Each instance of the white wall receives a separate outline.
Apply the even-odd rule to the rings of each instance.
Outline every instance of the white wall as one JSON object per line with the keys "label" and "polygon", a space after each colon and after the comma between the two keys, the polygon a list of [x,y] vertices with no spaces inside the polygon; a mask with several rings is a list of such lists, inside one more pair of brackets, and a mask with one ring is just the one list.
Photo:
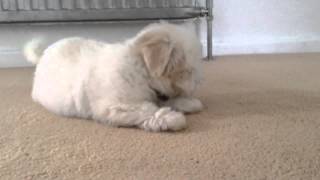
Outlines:
{"label": "white wall", "polygon": [[8,67],[27,66],[31,66],[31,64],[25,61],[25,59],[22,54],[22,49],[26,42],[30,41],[31,39],[39,37],[43,37],[49,43],[53,42],[66,37],[73,37],[78,36],[88,38],[95,39],[108,42],[112,42],[121,41],[129,37],[133,36],[143,27],[147,25],[147,23],[132,23],[130,22],[126,24],[116,23],[111,23],[103,24],[99,23],[81,24],[82,23],[74,24],[53,24],[20,25],[0,25],[0,67]]}
{"label": "white wall", "polygon": [[[68,37],[83,37],[112,43],[115,42],[120,42],[132,37],[140,31],[144,27],[150,23],[155,23],[151,21],[146,22],[137,22],[115,23],[110,22],[106,23],[74,23],[52,24],[36,24],[28,25],[24,24],[6,25],[0,25],[0,67],[16,67],[33,66],[28,62],[27,62],[23,56],[22,51],[24,45],[29,41],[34,38],[38,38],[40,37],[46,40],[46,43],[50,44],[60,39]],[[181,23],[181,21],[177,21],[176,23]]]}
{"label": "white wall", "polygon": [[320,0],[214,0],[214,12],[215,16],[214,27],[214,50],[215,54],[261,53],[290,52],[320,51]]}

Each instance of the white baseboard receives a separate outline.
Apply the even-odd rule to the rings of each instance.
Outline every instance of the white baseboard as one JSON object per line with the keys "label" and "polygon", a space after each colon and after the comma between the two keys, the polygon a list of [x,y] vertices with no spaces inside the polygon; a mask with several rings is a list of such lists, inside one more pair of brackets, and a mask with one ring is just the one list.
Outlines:
{"label": "white baseboard", "polygon": [[[299,40],[293,40],[271,41],[263,41],[252,43],[236,43],[238,42],[232,43],[233,42],[226,43],[222,43],[218,41],[213,41],[213,55],[216,56],[226,55],[245,54],[267,54],[288,53],[292,53],[315,52],[320,52],[320,37],[319,39]],[[207,55],[207,42],[202,40],[203,48],[203,53]]]}
{"label": "white baseboard", "polygon": [[32,64],[26,61],[21,52],[19,49],[1,49],[0,47],[0,68],[18,67],[28,67],[32,66]]}

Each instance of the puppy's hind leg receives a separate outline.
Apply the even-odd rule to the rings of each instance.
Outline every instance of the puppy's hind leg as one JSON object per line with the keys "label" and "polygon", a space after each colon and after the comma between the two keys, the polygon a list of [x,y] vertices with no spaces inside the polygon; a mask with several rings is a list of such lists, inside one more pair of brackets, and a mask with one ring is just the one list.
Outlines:
{"label": "puppy's hind leg", "polygon": [[108,108],[102,116],[95,118],[102,122],[105,122],[111,125],[119,127],[138,127],[150,131],[166,131],[168,130],[175,131],[183,129],[186,127],[186,119],[182,113],[171,110],[171,108],[158,108],[155,104],[148,102],[144,102],[146,103],[131,105],[120,105]]}

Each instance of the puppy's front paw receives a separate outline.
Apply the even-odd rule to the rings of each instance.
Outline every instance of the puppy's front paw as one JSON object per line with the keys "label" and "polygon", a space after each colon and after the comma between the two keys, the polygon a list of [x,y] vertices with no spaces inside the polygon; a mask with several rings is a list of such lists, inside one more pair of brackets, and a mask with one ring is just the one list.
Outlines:
{"label": "puppy's front paw", "polygon": [[153,118],[143,123],[143,128],[147,130],[154,131],[165,131],[169,130],[174,131],[182,130],[182,129],[186,128],[186,119],[184,115],[182,113],[171,110],[171,108],[166,107],[158,110],[155,114]]}
{"label": "puppy's front paw", "polygon": [[201,111],[205,108],[204,107],[201,101],[197,99],[193,98],[179,98],[175,99],[168,101],[167,105],[173,108],[178,111],[186,113],[196,113]]}
{"label": "puppy's front paw", "polygon": [[[186,126],[186,121],[185,117],[182,113],[174,111],[173,111],[169,108],[162,108],[156,113],[156,117],[162,121],[162,125],[163,129],[161,130],[170,130],[177,131],[185,128]],[[161,110],[164,109],[163,111]]]}
{"label": "puppy's front paw", "polygon": [[185,112],[190,113],[195,113],[200,112],[204,109],[204,105],[202,103],[199,99],[191,99],[191,101],[189,105],[188,111]]}

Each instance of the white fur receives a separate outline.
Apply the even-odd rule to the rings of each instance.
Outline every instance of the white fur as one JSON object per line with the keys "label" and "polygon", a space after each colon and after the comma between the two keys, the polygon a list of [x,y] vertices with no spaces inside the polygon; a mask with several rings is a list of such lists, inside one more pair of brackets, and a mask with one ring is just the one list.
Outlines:
{"label": "white fur", "polygon": [[[57,114],[72,117],[89,118],[115,126],[128,127],[137,127],[152,131],[180,130],[186,127],[186,120],[184,116],[180,111],[192,113],[197,112],[202,110],[202,105],[200,101],[191,97],[198,83],[200,70],[199,63],[201,56],[201,51],[200,44],[193,30],[187,30],[185,25],[174,25],[166,23],[159,23],[148,26],[135,37],[123,43],[112,44],[81,38],[69,38],[61,40],[51,45],[41,53],[39,41],[31,41],[31,44],[27,44],[25,50],[25,55],[28,60],[34,63],[38,62],[35,73],[32,95],[34,101],[38,102],[51,111]],[[156,37],[158,33],[165,33],[169,38],[169,43],[175,45],[180,48],[183,53],[185,67],[188,67],[190,72],[186,77],[181,76],[174,84],[180,89],[179,93],[174,90],[171,86],[173,81],[169,78],[155,77],[149,74],[153,71],[147,68],[143,56],[136,51],[137,47],[137,43],[144,35],[154,31]],[[170,97],[170,100],[164,103],[160,103],[156,96],[154,89],[164,93]],[[177,66],[171,66],[174,68],[180,68]],[[175,59],[168,60],[174,62]]]}
{"label": "white fur", "polygon": [[27,44],[24,48],[24,54],[30,63],[37,64],[39,61],[45,48],[43,44],[43,40],[39,38],[38,39],[34,39]]}

